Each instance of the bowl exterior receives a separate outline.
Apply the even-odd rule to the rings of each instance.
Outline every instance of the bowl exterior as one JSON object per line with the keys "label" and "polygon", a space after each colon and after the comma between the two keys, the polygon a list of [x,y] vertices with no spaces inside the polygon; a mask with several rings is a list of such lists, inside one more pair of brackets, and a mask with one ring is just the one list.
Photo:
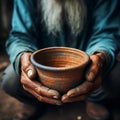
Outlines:
{"label": "bowl exterior", "polygon": [[72,88],[83,82],[84,78],[84,73],[86,65],[85,65],[83,66],[82,66],[76,69],[59,71],[58,70],[54,71],[50,70],[52,71],[47,70],[49,71],[43,69],[37,68],[37,72],[39,77],[40,82],[44,85],[50,88],[57,90],[61,93],[65,93]]}
{"label": "bowl exterior", "polygon": [[[89,57],[85,52],[75,49],[73,49],[65,47],[54,47],[50,48],[49,48],[36,51],[31,57],[31,61],[32,63],[36,68],[38,74],[38,78],[41,83],[46,86],[52,89],[58,90],[59,92],[64,93],[65,93],[70,89],[82,83],[84,79],[84,75],[85,69],[89,62]],[[69,66],[61,67],[56,67],[46,66],[37,61],[39,61],[40,58],[42,62],[42,63],[48,61],[49,63],[49,55],[51,60],[56,62],[55,63],[60,63],[64,64],[61,62],[65,61],[67,62],[68,60],[69,64]],[[65,50],[65,54],[64,52],[65,57],[66,60],[60,58],[56,58],[60,56],[56,53],[59,51],[62,51],[63,53]],[[49,52],[55,52],[55,55],[57,56],[52,57],[51,58],[52,54]],[[84,60],[84,62],[80,62],[82,61],[78,59],[80,59]],[[76,57],[72,54],[78,55]],[[69,63],[69,59],[71,59],[71,56],[72,58]],[[61,61],[60,62],[57,60],[61,59]],[[80,63],[81,64],[77,64],[76,66],[76,63]],[[83,57],[78,57],[80,55]],[[70,53],[72,53],[71,55],[70,57]],[[75,62],[75,66],[73,63]],[[66,53],[68,52],[69,54]],[[60,52],[59,54],[61,54]],[[42,54],[42,58],[41,56]],[[68,58],[67,56],[68,54]],[[74,56],[73,58],[72,56]],[[72,61],[72,65],[71,64]]]}

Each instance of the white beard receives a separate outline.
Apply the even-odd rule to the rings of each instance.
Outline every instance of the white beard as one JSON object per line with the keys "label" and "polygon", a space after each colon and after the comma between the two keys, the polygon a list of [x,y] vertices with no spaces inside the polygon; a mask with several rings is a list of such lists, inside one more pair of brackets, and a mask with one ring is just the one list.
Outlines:
{"label": "white beard", "polygon": [[73,0],[75,1],[71,0],[41,0],[41,4],[43,17],[43,21],[45,22],[46,27],[48,31],[48,33],[56,33],[62,31],[63,25],[65,21],[67,21],[67,25],[70,27],[71,31],[71,33],[75,36],[77,36],[83,29],[86,16],[86,7],[83,0]]}

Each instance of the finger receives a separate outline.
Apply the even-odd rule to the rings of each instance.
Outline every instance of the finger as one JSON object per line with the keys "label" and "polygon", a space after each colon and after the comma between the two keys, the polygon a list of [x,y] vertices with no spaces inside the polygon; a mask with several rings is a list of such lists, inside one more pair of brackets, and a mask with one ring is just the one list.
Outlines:
{"label": "finger", "polygon": [[24,89],[28,92],[32,94],[38,101],[47,103],[55,105],[62,105],[62,102],[59,100],[54,99],[43,96],[40,95],[33,90],[32,91],[29,87],[23,86]]}
{"label": "finger", "polygon": [[32,80],[35,79],[35,78],[37,74],[36,70],[33,65],[30,65],[27,69],[26,71],[28,72],[26,72],[28,77]]}
{"label": "finger", "polygon": [[24,52],[26,53],[22,54],[21,59],[21,69],[27,74],[30,79],[34,79],[36,76],[36,71],[35,67],[31,64],[30,59],[30,57],[32,53],[28,52]]}
{"label": "finger", "polygon": [[38,93],[46,96],[49,97],[56,99],[59,99],[60,98],[60,94],[55,90],[51,89],[41,85],[41,86],[36,88],[35,91]]}
{"label": "finger", "polygon": [[35,91],[39,94],[44,95],[44,96],[58,99],[60,96],[59,92],[55,90],[51,89],[48,88],[39,83],[40,82],[30,80],[26,75],[24,71],[23,70],[22,74],[24,77],[24,79],[22,79],[22,84],[30,88]]}
{"label": "finger", "polygon": [[103,64],[100,60],[100,58],[96,55],[92,55],[91,57],[90,55],[91,62],[92,60],[89,70],[86,75],[86,80],[92,82],[94,81],[97,75],[101,72],[102,68],[102,64]]}
{"label": "finger", "polygon": [[93,83],[91,82],[85,81],[84,83],[80,85],[75,88],[72,89],[67,92],[67,96],[72,97],[79,96],[85,94],[89,94],[93,86]]}
{"label": "finger", "polygon": [[78,86],[75,88],[68,91],[67,94],[68,97],[72,97],[79,96],[85,94],[89,94],[94,90],[98,89],[101,85],[102,81],[102,78],[100,74],[96,77],[96,78],[95,82],[90,82],[86,81],[82,84],[79,86]]}
{"label": "finger", "polygon": [[101,86],[102,82],[102,78],[100,73],[96,78],[96,79],[93,86],[93,91],[97,89]]}
{"label": "finger", "polygon": [[70,102],[68,103],[72,102],[76,102],[85,100],[87,97],[86,95],[83,95],[75,97],[69,97],[66,95],[65,94],[62,98],[62,102],[65,103],[66,103]]}
{"label": "finger", "polygon": [[28,52],[26,52],[22,54],[21,57],[21,66],[23,70],[27,70],[25,69],[31,64],[30,59],[30,57],[32,53]]}

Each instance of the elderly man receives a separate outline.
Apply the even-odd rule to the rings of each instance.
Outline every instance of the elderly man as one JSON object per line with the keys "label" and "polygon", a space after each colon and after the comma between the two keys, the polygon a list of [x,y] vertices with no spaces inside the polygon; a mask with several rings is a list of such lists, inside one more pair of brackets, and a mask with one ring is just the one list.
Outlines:
{"label": "elderly man", "polygon": [[[2,86],[5,91],[12,96],[20,100],[25,103],[35,104],[42,103],[46,103],[56,105],[62,105],[62,103],[65,103],[81,101],[86,101],[86,109],[89,116],[94,120],[107,120],[109,116],[108,110],[103,106],[101,101],[106,98],[108,94],[102,85],[106,79],[103,80],[111,69],[114,63],[115,55],[117,48],[115,43],[116,39],[115,35],[120,36],[119,27],[119,17],[116,13],[119,5],[119,0],[56,0],[14,0],[14,4],[12,24],[12,28],[7,41],[6,46],[7,51],[10,57],[11,65],[6,69],[2,78]],[[36,77],[37,73],[34,67],[30,61],[30,57],[33,52],[39,49],[53,46],[63,46],[75,48],[85,51],[90,57],[91,63],[85,73],[85,79],[83,83],[74,88],[70,90],[65,94],[61,96],[59,92],[50,88],[48,88],[37,81]],[[27,76],[29,72],[30,76]]]}

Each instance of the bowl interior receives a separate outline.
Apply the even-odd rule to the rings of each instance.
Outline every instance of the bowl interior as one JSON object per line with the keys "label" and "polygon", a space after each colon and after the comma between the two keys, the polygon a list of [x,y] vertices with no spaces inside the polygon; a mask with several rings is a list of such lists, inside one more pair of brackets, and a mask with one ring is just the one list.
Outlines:
{"label": "bowl interior", "polygon": [[88,62],[89,58],[87,54],[82,51],[75,49],[71,48],[59,47],[54,47],[52,48],[48,48],[39,50],[34,53],[33,52],[32,59],[32,63],[37,66],[40,67],[38,66],[43,66],[57,68],[71,68],[86,64]]}

